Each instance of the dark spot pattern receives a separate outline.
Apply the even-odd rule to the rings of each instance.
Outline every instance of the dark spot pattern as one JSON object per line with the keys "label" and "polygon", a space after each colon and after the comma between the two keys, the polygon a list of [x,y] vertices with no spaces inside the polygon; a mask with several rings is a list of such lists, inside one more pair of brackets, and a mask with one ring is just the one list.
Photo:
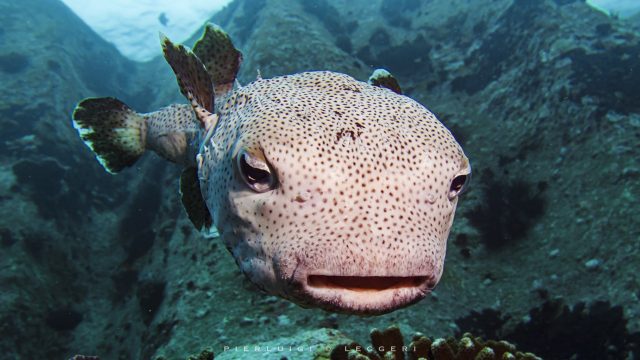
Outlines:
{"label": "dark spot pattern", "polygon": [[[308,274],[347,276],[423,277],[428,287],[433,287],[441,276],[446,244],[457,201],[448,197],[451,182],[455,176],[470,172],[468,160],[450,132],[424,107],[412,100],[385,89],[359,82],[346,75],[329,72],[309,72],[254,82],[236,91],[222,108],[216,132],[204,152],[204,165],[199,171],[204,196],[226,247],[231,251],[243,272],[263,288],[302,304],[311,304],[329,309],[356,312],[380,312],[407,305],[424,296],[428,289],[423,287],[417,294],[401,288],[384,300],[384,304],[344,297],[340,294],[309,295],[303,287]],[[235,165],[236,154],[245,151],[269,164],[279,181],[274,189],[264,193],[254,193],[242,182]]]}
{"label": "dark spot pattern", "polygon": [[83,141],[96,153],[99,161],[108,172],[116,173],[133,164],[145,152],[145,124],[144,117],[131,110],[127,105],[115,98],[108,97],[104,98],[90,98],[82,100],[77,106],[73,114],[74,125]]}
{"label": "dark spot pattern", "polygon": [[202,38],[197,41],[193,47],[193,51],[206,68],[215,87],[215,92],[216,96],[225,94],[232,89],[235,80],[242,61],[242,54],[234,46],[228,34],[219,27],[210,23],[205,26],[205,30]]}

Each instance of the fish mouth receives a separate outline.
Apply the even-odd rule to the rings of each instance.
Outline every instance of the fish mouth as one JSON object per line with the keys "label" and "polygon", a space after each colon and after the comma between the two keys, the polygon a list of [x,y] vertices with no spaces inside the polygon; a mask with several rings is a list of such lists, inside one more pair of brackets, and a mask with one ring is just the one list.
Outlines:
{"label": "fish mouth", "polygon": [[414,287],[418,287],[427,280],[427,276],[412,276],[408,277],[398,276],[338,276],[316,275],[309,275],[307,278],[307,284],[311,287],[338,290],[346,290],[360,292],[375,292],[393,289],[397,289]]}
{"label": "fish mouth", "polygon": [[302,296],[305,302],[311,303],[330,311],[354,314],[369,315],[377,315],[387,313],[412,304],[424,298],[436,284],[434,277],[427,275],[403,276],[352,276],[317,274],[309,274],[302,279]]}

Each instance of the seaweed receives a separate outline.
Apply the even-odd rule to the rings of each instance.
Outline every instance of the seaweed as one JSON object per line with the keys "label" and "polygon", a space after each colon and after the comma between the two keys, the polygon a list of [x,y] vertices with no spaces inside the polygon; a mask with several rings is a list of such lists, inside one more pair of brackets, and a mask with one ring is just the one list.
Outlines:
{"label": "seaweed", "polygon": [[483,192],[480,204],[465,214],[471,225],[477,229],[485,246],[490,249],[497,249],[525,237],[536,222],[544,213],[546,204],[543,194],[546,187],[543,181],[536,185],[520,180],[497,179],[489,169],[482,174]]}

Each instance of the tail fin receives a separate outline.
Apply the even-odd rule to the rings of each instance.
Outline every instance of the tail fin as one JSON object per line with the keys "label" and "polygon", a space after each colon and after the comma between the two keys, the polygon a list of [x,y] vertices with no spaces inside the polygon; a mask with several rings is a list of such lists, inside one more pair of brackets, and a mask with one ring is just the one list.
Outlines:
{"label": "tail fin", "polygon": [[103,98],[88,98],[79,102],[72,115],[73,125],[86,145],[94,152],[101,165],[110,173],[114,174],[129,166],[133,165],[145,151],[146,135],[146,124],[144,116],[137,113],[119,100],[111,97]]}

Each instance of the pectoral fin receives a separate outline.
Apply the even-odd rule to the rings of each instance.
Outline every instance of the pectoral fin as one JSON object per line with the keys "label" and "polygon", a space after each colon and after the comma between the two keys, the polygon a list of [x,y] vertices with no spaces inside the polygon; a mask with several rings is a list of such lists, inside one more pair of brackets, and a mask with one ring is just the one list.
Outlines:
{"label": "pectoral fin", "polygon": [[204,226],[207,230],[212,226],[212,219],[201,192],[197,171],[196,167],[188,167],[183,170],[180,179],[180,190],[181,200],[189,218],[195,227],[200,231]]}

